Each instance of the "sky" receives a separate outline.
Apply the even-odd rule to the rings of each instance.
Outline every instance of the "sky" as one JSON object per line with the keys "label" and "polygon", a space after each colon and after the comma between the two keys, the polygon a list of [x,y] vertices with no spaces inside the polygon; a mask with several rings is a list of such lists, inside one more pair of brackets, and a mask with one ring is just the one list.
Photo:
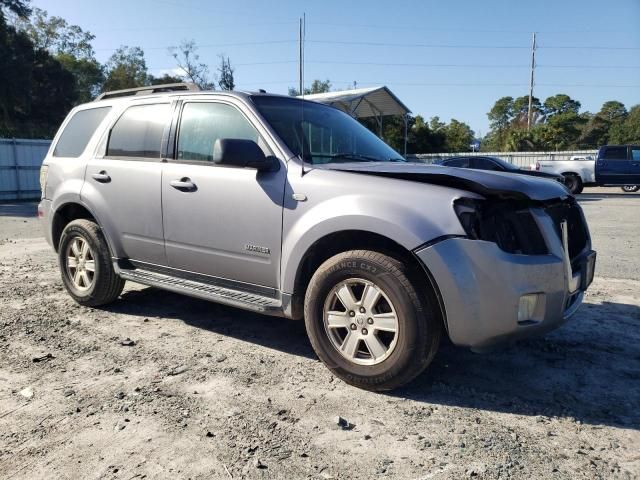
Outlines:
{"label": "sky", "polygon": [[31,4],[95,34],[96,59],[104,63],[121,44],[143,48],[150,73],[158,76],[177,67],[167,48],[178,45],[184,40],[195,40],[201,60],[215,71],[221,54],[229,57],[235,69],[236,89],[244,90],[264,89],[276,93],[286,93],[289,87],[298,85],[298,21],[306,14],[305,85],[316,79],[329,79],[334,90],[368,86],[387,85],[415,114],[447,121],[453,118],[468,123],[479,137],[489,130],[487,113],[499,97],[529,95],[532,33],[536,31],[537,43],[534,95],[542,100],[557,93],[565,93],[582,102],[582,110],[597,112],[606,100],[619,100],[628,107],[640,103],[640,0],[439,0],[343,1],[236,0],[229,2],[198,0],[33,0]]}

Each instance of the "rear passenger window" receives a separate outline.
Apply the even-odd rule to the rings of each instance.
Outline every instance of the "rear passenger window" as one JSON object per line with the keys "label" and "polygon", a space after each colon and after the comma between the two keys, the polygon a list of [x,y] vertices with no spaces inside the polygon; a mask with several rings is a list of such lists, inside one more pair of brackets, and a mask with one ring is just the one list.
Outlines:
{"label": "rear passenger window", "polygon": [[632,147],[631,150],[631,157],[633,161],[640,161],[640,147]]}
{"label": "rear passenger window", "polygon": [[266,148],[257,131],[240,112],[233,106],[221,103],[186,103],[182,112],[178,139],[177,160],[212,162],[213,158],[213,147],[217,139],[240,139],[256,141],[265,152]]}
{"label": "rear passenger window", "polygon": [[603,158],[606,160],[627,160],[627,147],[606,147]]}
{"label": "rear passenger window", "polygon": [[98,126],[109,112],[112,107],[102,107],[78,111],[68,122],[57,143],[53,153],[53,157],[60,157],[77,158],[83,153],[88,143]]}
{"label": "rear passenger window", "polygon": [[469,166],[469,158],[456,158],[458,159],[447,160],[443,162],[444,167],[445,166],[451,167],[468,168]]}
{"label": "rear passenger window", "polygon": [[106,155],[116,157],[160,158],[161,147],[163,132],[170,119],[170,104],[163,104],[139,105],[128,108],[118,120],[111,130]]}

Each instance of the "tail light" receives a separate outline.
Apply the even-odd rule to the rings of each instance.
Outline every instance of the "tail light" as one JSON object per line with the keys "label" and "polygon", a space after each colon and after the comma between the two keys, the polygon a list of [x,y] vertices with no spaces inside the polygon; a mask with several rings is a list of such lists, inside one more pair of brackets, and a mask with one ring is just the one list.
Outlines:
{"label": "tail light", "polygon": [[40,170],[40,174],[39,178],[41,193],[41,198],[45,198],[45,193],[48,170],[48,166],[43,164]]}

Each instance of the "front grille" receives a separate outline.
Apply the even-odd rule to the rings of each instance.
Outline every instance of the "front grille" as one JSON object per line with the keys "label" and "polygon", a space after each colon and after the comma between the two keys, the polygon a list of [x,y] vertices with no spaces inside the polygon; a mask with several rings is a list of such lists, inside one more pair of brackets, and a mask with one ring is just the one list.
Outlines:
{"label": "front grille", "polygon": [[561,223],[566,219],[568,230],[568,238],[569,256],[572,261],[583,252],[587,246],[588,238],[587,228],[582,215],[581,210],[575,199],[571,199],[545,207],[545,212],[552,218],[556,231],[560,239],[562,239]]}

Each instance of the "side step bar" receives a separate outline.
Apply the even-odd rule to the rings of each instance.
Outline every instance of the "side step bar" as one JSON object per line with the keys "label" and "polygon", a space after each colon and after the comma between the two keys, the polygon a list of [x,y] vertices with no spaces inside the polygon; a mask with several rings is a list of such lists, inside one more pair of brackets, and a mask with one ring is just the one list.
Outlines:
{"label": "side step bar", "polygon": [[123,279],[138,283],[171,291],[182,294],[261,313],[276,316],[283,316],[283,309],[281,300],[231,289],[191,280],[184,279],[142,269],[119,269],[119,274]]}

